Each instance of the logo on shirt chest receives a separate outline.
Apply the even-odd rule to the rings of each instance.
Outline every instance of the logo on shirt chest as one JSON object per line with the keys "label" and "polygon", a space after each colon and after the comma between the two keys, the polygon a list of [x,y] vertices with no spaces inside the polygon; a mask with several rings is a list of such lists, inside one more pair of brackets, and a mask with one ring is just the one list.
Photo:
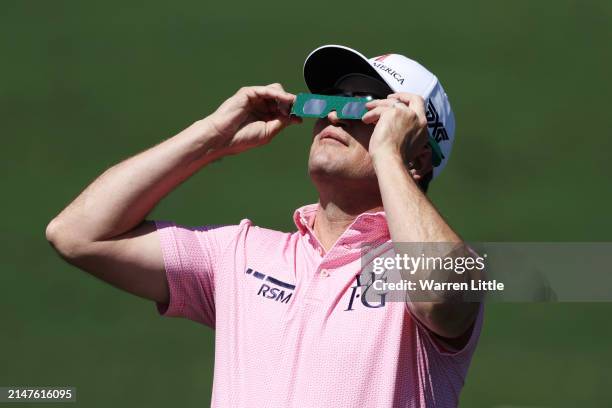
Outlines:
{"label": "logo on shirt chest", "polygon": [[[374,272],[369,280],[362,284],[362,275],[357,275],[355,279],[355,284],[350,288],[351,290],[347,307],[344,311],[353,311],[356,307],[377,308],[385,307],[386,293],[379,294],[375,293],[375,290],[370,291],[373,287],[373,283],[376,278]],[[359,302],[355,301],[359,298]]]}
{"label": "logo on shirt chest", "polygon": [[245,273],[257,279],[264,281],[258,289],[257,295],[275,301],[282,303],[288,303],[292,296],[295,288],[295,285],[279,280],[273,277],[254,270],[249,267],[245,272]]}

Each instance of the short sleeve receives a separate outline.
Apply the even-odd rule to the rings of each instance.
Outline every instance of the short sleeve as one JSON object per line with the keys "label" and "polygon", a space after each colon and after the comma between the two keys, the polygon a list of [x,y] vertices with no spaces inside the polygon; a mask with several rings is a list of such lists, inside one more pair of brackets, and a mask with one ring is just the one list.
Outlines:
{"label": "short sleeve", "polygon": [[156,303],[158,311],[161,315],[168,317],[183,317],[215,328],[215,266],[218,262],[222,249],[222,243],[232,239],[237,233],[237,226],[217,226],[189,227],[181,226],[169,221],[155,221],[157,232],[162,250],[169,291],[169,304]]}
{"label": "short sleeve", "polygon": [[[459,359],[464,358],[471,358],[479,339],[484,319],[484,302],[480,302],[477,314],[471,327],[469,330],[469,335],[466,344],[462,347],[458,349],[452,348],[436,337],[418,318],[413,312],[408,302],[406,307],[416,324],[419,331],[440,355],[451,357],[455,357]],[[478,257],[478,253],[470,246],[466,246],[469,253],[473,256]]]}
{"label": "short sleeve", "polygon": [[465,357],[470,358],[474,351],[478,342],[482,328],[484,317],[484,303],[480,303],[476,318],[470,329],[470,333],[466,343],[461,349],[450,349],[439,340],[435,338],[435,335],[422,323],[421,323],[408,306],[407,309],[415,323],[418,331],[427,341],[437,353],[444,356],[460,358]]}

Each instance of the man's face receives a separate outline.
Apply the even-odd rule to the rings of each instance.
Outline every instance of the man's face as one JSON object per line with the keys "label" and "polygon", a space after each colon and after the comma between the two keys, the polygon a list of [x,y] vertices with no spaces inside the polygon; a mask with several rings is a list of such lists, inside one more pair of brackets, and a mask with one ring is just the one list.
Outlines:
{"label": "man's face", "polygon": [[[351,120],[339,119],[335,111],[331,111],[325,118],[318,119],[313,128],[313,141],[311,147],[309,159],[309,172],[313,180],[327,180],[351,182],[368,183],[377,189],[377,180],[372,161],[368,151],[369,141],[376,124],[367,125],[360,120]],[[357,75],[347,77],[336,85],[335,94],[361,97],[370,96],[374,99],[385,99],[391,91],[384,83],[371,78]],[[413,156],[413,162],[405,164],[410,168],[414,168],[416,180],[429,176],[433,170],[430,146],[426,145],[421,152]]]}
{"label": "man's face", "polygon": [[[376,177],[371,159],[368,151],[369,141],[375,126],[374,124],[368,125],[359,120],[339,119],[335,111],[331,111],[326,117],[317,120],[313,129],[313,138],[309,158],[309,172],[313,179],[328,178],[349,181],[376,181]],[[368,78],[355,76],[346,78],[336,86],[337,91],[332,93],[358,97],[371,96],[375,99],[385,98],[387,92],[372,80]]]}

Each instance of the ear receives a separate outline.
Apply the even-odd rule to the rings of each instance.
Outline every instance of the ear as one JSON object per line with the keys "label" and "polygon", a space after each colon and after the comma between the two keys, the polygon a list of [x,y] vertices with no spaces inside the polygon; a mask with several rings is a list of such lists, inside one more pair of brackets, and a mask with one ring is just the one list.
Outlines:
{"label": "ear", "polygon": [[412,170],[412,169],[416,170],[416,174],[418,174],[421,178],[424,177],[433,171],[432,156],[432,151],[430,145],[426,144],[421,150],[414,158],[413,160],[407,163],[408,169]]}

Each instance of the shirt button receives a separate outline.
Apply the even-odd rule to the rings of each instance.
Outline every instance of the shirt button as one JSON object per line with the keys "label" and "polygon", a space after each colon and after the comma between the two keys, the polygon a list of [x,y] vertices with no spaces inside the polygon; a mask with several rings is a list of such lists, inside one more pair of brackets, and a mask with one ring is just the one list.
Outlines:
{"label": "shirt button", "polygon": [[329,277],[330,275],[328,270],[326,269],[322,269],[320,272],[321,276],[324,277]]}
{"label": "shirt button", "polygon": [[318,248],[318,253],[322,256],[324,256],[325,251],[323,251],[325,250],[321,247]]}

